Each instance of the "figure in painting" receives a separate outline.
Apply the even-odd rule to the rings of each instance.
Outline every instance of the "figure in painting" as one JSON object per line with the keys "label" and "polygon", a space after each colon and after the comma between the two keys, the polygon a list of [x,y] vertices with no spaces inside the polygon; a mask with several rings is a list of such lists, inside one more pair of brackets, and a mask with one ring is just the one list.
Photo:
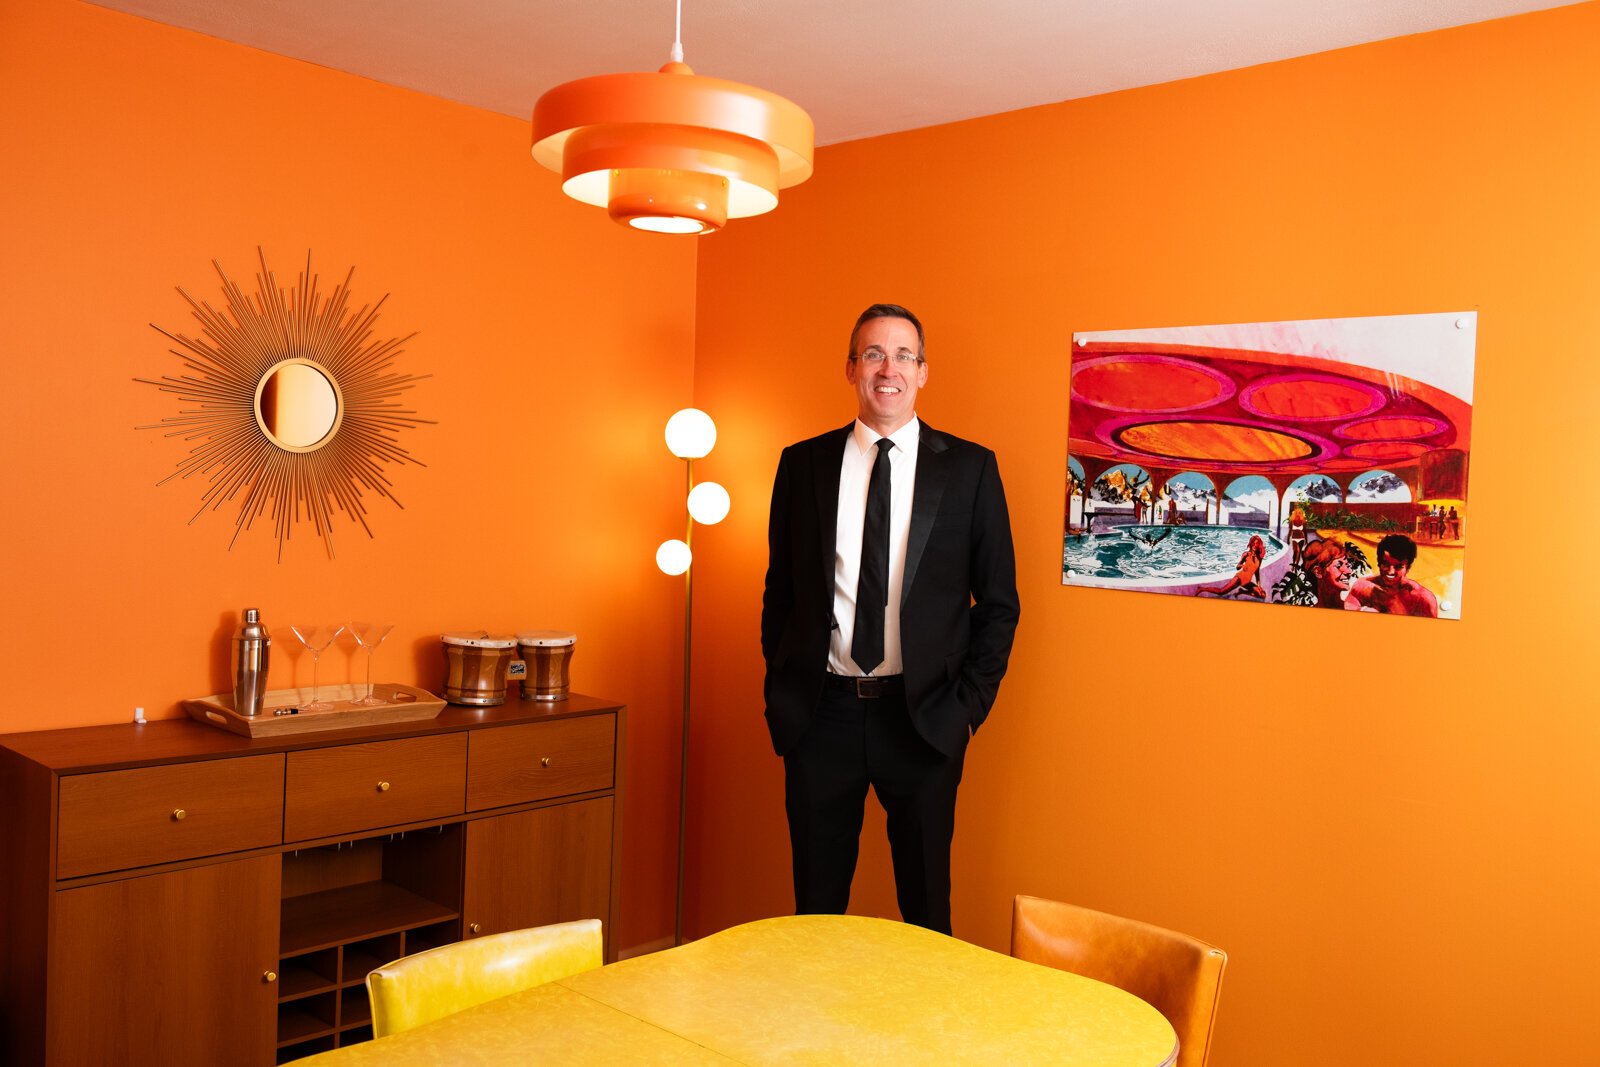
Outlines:
{"label": "figure in painting", "polygon": [[1292,564],[1297,567],[1301,566],[1307,540],[1307,532],[1304,512],[1299,505],[1295,505],[1291,510],[1288,533],[1288,538],[1292,553]]}
{"label": "figure in painting", "polygon": [[1359,579],[1352,585],[1343,605],[1348,610],[1362,610],[1401,615],[1437,617],[1439,610],[1437,599],[1432,591],[1407,576],[1417,556],[1417,546],[1411,538],[1400,534],[1390,534],[1377,544],[1377,571],[1375,577]]}
{"label": "figure in painting", "polygon": [[1315,606],[1322,608],[1343,609],[1345,596],[1350,588],[1355,568],[1344,549],[1331,540],[1320,539],[1307,546],[1302,556],[1302,565],[1314,579],[1316,595]]}
{"label": "figure in painting", "polygon": [[1267,601],[1267,593],[1258,580],[1258,574],[1266,553],[1265,545],[1259,535],[1252,535],[1246,550],[1240,558],[1235,575],[1225,583],[1217,586],[1204,586],[1196,590],[1196,595],[1209,595],[1224,597],[1240,593],[1263,601]]}
{"label": "figure in painting", "polygon": [[1168,537],[1172,531],[1170,526],[1158,527],[1132,527],[1126,529],[1127,535],[1135,541],[1152,548]]}

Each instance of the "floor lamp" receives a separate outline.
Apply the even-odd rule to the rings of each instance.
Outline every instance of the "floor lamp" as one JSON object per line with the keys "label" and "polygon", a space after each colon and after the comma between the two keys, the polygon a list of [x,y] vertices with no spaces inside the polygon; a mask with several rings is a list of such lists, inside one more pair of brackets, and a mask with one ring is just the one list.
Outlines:
{"label": "floor lamp", "polygon": [[674,945],[683,944],[683,921],[687,800],[691,710],[693,533],[696,522],[706,525],[716,524],[726,517],[731,503],[728,492],[716,482],[693,482],[693,461],[709,454],[716,441],[716,426],[707,414],[693,407],[676,412],[666,423],[665,438],[669,450],[686,463],[687,525],[684,540],[671,539],[661,544],[656,553],[657,567],[668,575],[684,574],[685,581],[683,689],[676,903]]}

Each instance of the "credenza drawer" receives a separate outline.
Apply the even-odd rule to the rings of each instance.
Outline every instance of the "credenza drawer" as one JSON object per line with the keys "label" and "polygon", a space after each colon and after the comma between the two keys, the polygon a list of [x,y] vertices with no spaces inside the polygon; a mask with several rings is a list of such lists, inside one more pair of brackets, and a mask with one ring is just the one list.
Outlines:
{"label": "credenza drawer", "polygon": [[475,732],[471,735],[467,800],[469,810],[478,810],[557,797],[582,792],[613,788],[614,778],[616,725],[614,715],[602,714]]}
{"label": "credenza drawer", "polygon": [[294,841],[340,835],[405,823],[457,815],[462,812],[466,761],[466,736],[458,733],[411,739],[364,743],[288,753],[283,840]]}
{"label": "credenza drawer", "polygon": [[279,844],[282,840],[285,756],[276,754],[63,776],[59,784],[57,877],[62,879]]}

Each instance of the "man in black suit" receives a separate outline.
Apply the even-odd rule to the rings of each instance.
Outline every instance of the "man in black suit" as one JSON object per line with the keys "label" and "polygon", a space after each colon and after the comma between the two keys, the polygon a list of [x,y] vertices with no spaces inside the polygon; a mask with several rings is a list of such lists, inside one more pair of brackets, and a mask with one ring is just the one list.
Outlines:
{"label": "man in black suit", "polygon": [[986,718],[1006,669],[1019,612],[1012,536],[996,459],[991,450],[930,428],[915,416],[915,397],[928,378],[923,328],[903,306],[880,304],[863,311],[852,333],[845,377],[855,390],[859,414],[855,423],[784,449],[773,489],[761,634],[766,667],[765,712],[775,751],[784,758],[797,913],[843,913],[847,908],[869,784],[884,808],[902,919],[950,933],[950,855],[957,792],[968,738]]}

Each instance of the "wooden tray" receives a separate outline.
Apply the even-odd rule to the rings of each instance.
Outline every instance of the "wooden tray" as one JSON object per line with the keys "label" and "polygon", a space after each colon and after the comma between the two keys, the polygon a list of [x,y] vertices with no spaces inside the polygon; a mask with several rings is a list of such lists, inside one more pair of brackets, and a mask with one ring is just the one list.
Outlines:
{"label": "wooden tray", "polygon": [[[432,718],[444,709],[446,701],[422,689],[397,683],[374,683],[373,696],[385,702],[376,706],[353,703],[365,694],[365,684],[348,684],[266,692],[262,714],[255,717],[242,716],[234,710],[232,693],[186,699],[183,705],[192,718],[240,735],[254,738],[378,725]],[[331,705],[322,710],[309,710],[304,706],[318,700]],[[286,714],[274,713],[281,708],[296,708],[297,712]]]}

